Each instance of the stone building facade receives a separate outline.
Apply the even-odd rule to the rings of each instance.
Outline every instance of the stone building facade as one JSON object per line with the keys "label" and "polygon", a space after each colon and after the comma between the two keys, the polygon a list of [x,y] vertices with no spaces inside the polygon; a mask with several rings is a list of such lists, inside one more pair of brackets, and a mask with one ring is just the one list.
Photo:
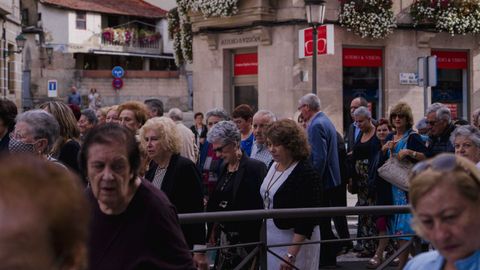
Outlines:
{"label": "stone building facade", "polygon": [[[437,101],[449,104],[454,117],[469,119],[472,111],[480,106],[480,71],[479,38],[472,35],[454,36],[444,33],[421,31],[414,28],[408,12],[413,0],[403,0],[393,1],[393,8],[399,27],[385,39],[375,40],[358,37],[338,24],[339,1],[327,1],[325,24],[330,24],[334,31],[333,54],[317,56],[317,82],[318,94],[322,102],[322,109],[333,121],[340,132],[349,122],[349,103],[354,96],[363,96],[367,98],[375,118],[385,117],[391,107],[400,101],[408,102],[413,109],[415,121],[424,115],[424,89],[408,79],[417,74],[417,57],[437,55],[438,87],[428,89],[428,103]],[[238,13],[232,17],[204,19],[201,14],[192,14],[194,36],[193,49],[194,111],[205,111],[214,107],[223,107],[230,111],[240,103],[248,103],[257,108],[271,110],[281,117],[292,117],[297,109],[297,102],[300,97],[312,91],[312,59],[299,57],[299,51],[305,45],[300,43],[300,30],[308,28],[303,0],[239,0]],[[248,66],[259,67],[253,72]]]}

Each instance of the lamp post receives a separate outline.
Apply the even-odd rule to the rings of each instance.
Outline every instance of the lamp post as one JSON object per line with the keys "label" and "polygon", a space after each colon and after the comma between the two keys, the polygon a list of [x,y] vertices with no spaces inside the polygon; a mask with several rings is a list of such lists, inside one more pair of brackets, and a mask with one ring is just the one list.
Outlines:
{"label": "lamp post", "polygon": [[317,31],[318,26],[323,24],[324,20],[325,10],[325,0],[304,0],[305,4],[307,20],[308,24],[312,26],[313,34],[313,40],[312,38],[313,45],[312,68],[312,93],[317,95],[317,65],[318,43],[318,29]]}

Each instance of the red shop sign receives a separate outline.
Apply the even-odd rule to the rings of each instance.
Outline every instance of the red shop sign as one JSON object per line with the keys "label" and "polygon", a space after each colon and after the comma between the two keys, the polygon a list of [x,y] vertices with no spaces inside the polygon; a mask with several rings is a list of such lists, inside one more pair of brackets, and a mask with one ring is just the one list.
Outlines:
{"label": "red shop sign", "polygon": [[436,55],[437,57],[437,68],[440,69],[467,69],[467,52],[463,52],[441,51],[433,51],[432,50],[431,55]]}
{"label": "red shop sign", "polygon": [[381,67],[383,62],[382,53],[382,49],[370,49],[348,48],[343,48],[343,67]]}
{"label": "red shop sign", "polygon": [[247,54],[235,54],[234,57],[234,76],[247,75],[254,75],[258,74],[258,54],[256,53],[249,53]]}
{"label": "red shop sign", "polygon": [[[328,54],[329,55],[334,55],[334,26],[330,24],[327,25],[323,25],[318,27],[317,43],[318,55]],[[312,27],[308,28],[299,30],[299,58],[311,57],[313,54],[313,28]]]}

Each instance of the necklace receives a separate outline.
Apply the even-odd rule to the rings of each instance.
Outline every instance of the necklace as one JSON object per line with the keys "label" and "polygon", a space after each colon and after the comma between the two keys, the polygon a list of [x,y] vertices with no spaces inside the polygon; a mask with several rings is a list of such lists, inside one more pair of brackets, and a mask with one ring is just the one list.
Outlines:
{"label": "necklace", "polygon": [[278,163],[273,174],[272,175],[272,176],[267,184],[266,190],[264,194],[264,207],[267,209],[271,208],[270,207],[270,203],[269,192],[271,189],[275,184],[290,167],[293,163],[292,161],[274,180],[274,178],[278,168]]}

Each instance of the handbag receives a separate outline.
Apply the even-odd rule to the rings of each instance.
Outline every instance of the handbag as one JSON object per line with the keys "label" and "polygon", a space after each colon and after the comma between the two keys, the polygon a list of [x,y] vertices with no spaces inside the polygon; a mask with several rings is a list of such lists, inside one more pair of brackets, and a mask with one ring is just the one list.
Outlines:
{"label": "handbag", "polygon": [[392,155],[377,171],[379,176],[388,182],[392,184],[405,191],[408,191],[409,187],[409,173],[414,164],[406,160],[400,160],[395,156]]}

